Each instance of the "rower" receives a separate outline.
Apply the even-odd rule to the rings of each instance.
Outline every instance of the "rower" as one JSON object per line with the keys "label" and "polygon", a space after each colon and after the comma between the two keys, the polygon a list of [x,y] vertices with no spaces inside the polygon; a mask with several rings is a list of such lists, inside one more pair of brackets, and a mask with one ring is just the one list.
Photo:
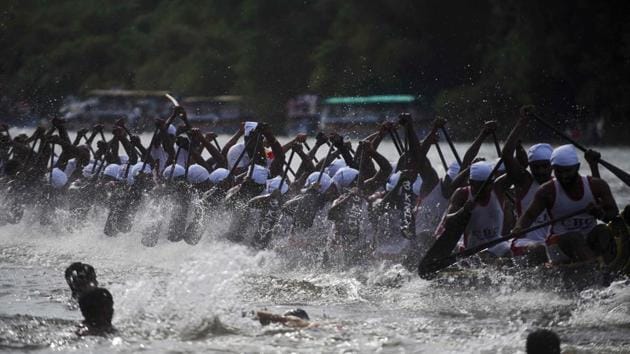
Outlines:
{"label": "rower", "polygon": [[[470,217],[463,236],[462,248],[469,248],[499,238],[502,234],[504,222],[503,202],[502,198],[503,192],[500,185],[491,183],[480,192],[480,198],[473,204],[473,196],[477,194],[492,172],[495,163],[480,161],[471,164],[469,178],[469,186],[459,188],[454,192],[449,205],[446,218],[456,217],[456,212],[470,213]],[[496,257],[503,257],[509,255],[509,246],[508,242],[502,242],[488,249],[488,253]]]}
{"label": "rower", "polygon": [[593,249],[589,245],[597,242],[598,237],[597,232],[593,232],[598,219],[607,222],[614,218],[618,213],[617,205],[608,185],[604,180],[593,177],[581,176],[579,172],[580,163],[575,148],[571,145],[564,145],[555,149],[551,156],[551,164],[555,177],[541,186],[534,196],[533,200],[525,212],[519,219],[513,231],[515,233],[533,224],[538,216],[546,210],[552,217],[561,217],[580,210],[590,205],[594,205],[591,212],[578,215],[561,222],[553,224],[546,239],[547,254],[552,263],[569,263],[592,260],[596,255]]}
{"label": "rower", "polygon": [[[426,173],[422,176],[424,186],[416,207],[416,233],[422,238],[427,239],[426,235],[433,235],[441,220],[444,216],[448,208],[450,199],[455,191],[466,183],[468,174],[468,169],[471,164],[475,162],[475,158],[479,151],[484,140],[496,130],[496,122],[490,121],[485,123],[479,134],[467,150],[460,165],[456,160],[448,165],[444,177],[437,179],[433,182],[434,178],[427,178],[430,174]],[[434,123],[432,130],[432,134],[428,134],[422,145],[437,143],[436,138],[437,129],[442,127],[445,123],[442,119],[437,119]],[[437,172],[429,165],[429,169],[433,170],[431,174],[437,176]]]}
{"label": "rower", "polygon": [[[544,183],[552,179],[551,157],[553,149],[550,144],[542,143],[536,144],[530,147],[527,152],[527,163],[529,170],[516,159],[515,154],[518,145],[518,141],[528,121],[528,112],[522,109],[520,117],[507,139],[502,152],[508,178],[514,184],[516,199],[516,214],[519,219],[531,204],[536,193]],[[545,239],[549,232],[549,227],[531,231],[520,238],[512,240],[511,249],[513,256],[520,256],[527,255],[534,263],[546,262],[545,245]],[[532,225],[537,225],[549,221],[549,216],[547,212],[543,210],[535,219]]]}

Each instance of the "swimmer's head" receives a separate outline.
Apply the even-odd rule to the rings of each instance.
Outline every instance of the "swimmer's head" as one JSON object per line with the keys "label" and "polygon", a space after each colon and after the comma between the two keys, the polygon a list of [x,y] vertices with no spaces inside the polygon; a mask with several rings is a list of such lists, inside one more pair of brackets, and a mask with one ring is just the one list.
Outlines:
{"label": "swimmer's head", "polygon": [[284,316],[292,316],[297,317],[304,320],[310,320],[308,315],[305,310],[301,309],[302,308],[298,308],[286,312],[285,314],[284,312]]}
{"label": "swimmer's head", "polygon": [[90,265],[79,262],[75,262],[68,267],[65,271],[65,278],[67,282],[75,297],[80,295],[80,293],[85,291],[91,288],[99,286],[96,278],[96,274],[94,268]]}
{"label": "swimmer's head", "polygon": [[529,334],[526,341],[526,353],[547,354],[560,354],[560,340],[557,334],[549,330],[537,330]]}
{"label": "swimmer's head", "polygon": [[86,325],[95,328],[104,328],[111,327],[111,323],[113,316],[113,299],[111,293],[106,289],[97,287],[83,294],[79,299],[79,305],[81,312],[84,317]]}

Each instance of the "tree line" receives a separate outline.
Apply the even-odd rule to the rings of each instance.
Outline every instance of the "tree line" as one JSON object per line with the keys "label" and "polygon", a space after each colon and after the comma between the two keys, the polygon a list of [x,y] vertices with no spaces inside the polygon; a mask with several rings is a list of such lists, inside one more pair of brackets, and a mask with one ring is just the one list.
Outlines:
{"label": "tree line", "polygon": [[4,0],[0,36],[3,51],[0,74],[0,86],[5,104],[28,100],[40,112],[54,111],[63,97],[97,88],[162,89],[185,95],[240,94],[250,98],[255,110],[273,122],[282,119],[287,98],[304,93],[316,93],[323,96],[395,93],[418,95],[431,111],[450,119],[456,132],[465,138],[470,126],[489,119],[510,121],[521,104],[538,104],[558,124],[585,126],[603,118],[607,140],[623,141],[623,128],[629,127],[630,95],[630,4],[624,1],[602,1],[482,0],[474,1],[394,0],[357,1],[309,0],[133,0],[129,1],[75,0]]}

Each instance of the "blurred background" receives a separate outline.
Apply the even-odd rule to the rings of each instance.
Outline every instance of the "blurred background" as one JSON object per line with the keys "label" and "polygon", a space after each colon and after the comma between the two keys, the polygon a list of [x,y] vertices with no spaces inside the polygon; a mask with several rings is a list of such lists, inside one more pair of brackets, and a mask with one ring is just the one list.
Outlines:
{"label": "blurred background", "polygon": [[53,116],[61,116],[78,125],[126,117],[135,130],[143,130],[151,119],[169,114],[170,106],[163,93],[174,93],[195,122],[220,132],[232,130],[241,119],[266,120],[282,132],[342,129],[357,132],[409,110],[417,121],[427,121],[438,115],[446,117],[457,139],[470,139],[481,122],[495,118],[506,132],[522,104],[536,104],[550,119],[584,142],[599,144],[624,144],[630,123],[630,1],[544,1],[536,0],[422,1],[418,0],[342,1],[218,0],[192,1],[5,0],[1,2],[0,27],[0,120],[10,124],[34,125]]}

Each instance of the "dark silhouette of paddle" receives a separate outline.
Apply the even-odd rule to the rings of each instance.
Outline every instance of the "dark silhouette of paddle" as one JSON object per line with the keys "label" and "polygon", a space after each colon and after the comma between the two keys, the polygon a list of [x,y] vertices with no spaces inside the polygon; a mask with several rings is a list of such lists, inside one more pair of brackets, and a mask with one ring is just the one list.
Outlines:
{"label": "dark silhouette of paddle", "polygon": [[[558,129],[548,122],[535,112],[527,112],[539,122],[543,125],[550,129],[557,135],[561,137],[566,140],[580,150],[584,152],[588,151],[588,149]],[[602,165],[617,177],[628,186],[630,186],[630,174],[614,165],[600,158],[599,157],[598,163]]]}
{"label": "dark silhouette of paddle", "polygon": [[512,232],[493,240],[464,250],[456,254],[452,254],[448,256],[423,265],[419,270],[419,275],[423,278],[430,278],[432,274],[453,264],[458,260],[464,258],[471,256],[505,241],[522,237],[528,233],[568,219],[592,210],[593,206],[589,204],[589,206],[555,219],[521,230],[516,233]]}
{"label": "dark silhouette of paddle", "polygon": [[449,134],[444,126],[442,126],[441,129],[444,136],[449,145],[452,152],[459,166],[462,166],[462,162],[460,157]]}

